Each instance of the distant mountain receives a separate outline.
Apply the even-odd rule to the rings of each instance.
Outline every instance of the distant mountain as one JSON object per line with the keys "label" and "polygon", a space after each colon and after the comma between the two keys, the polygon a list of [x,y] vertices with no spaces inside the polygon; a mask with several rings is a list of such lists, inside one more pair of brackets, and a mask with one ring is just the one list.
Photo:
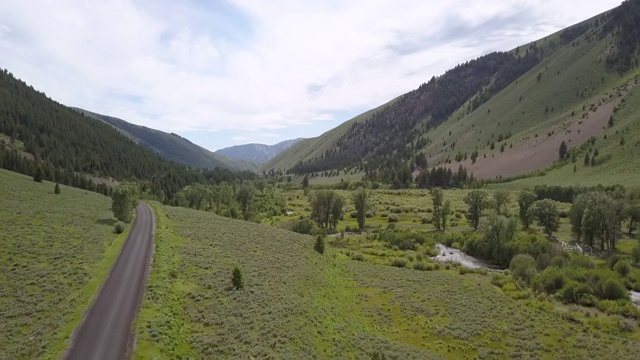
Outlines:
{"label": "distant mountain", "polygon": [[150,149],[169,160],[196,168],[206,168],[211,169],[217,167],[225,168],[233,170],[245,170],[256,171],[259,165],[255,162],[233,159],[217,154],[205,149],[174,133],[167,133],[142,126],[132,124],[117,118],[99,114],[78,108],[73,108],[88,117],[99,120],[113,127],[121,133],[143,147]]}
{"label": "distant mountain", "polygon": [[256,144],[256,143],[234,146],[221,149],[214,153],[225,156],[229,158],[255,162],[262,164],[267,162],[285,150],[286,150],[300,141],[305,139],[299,138],[296,139],[288,140],[272,145]]}

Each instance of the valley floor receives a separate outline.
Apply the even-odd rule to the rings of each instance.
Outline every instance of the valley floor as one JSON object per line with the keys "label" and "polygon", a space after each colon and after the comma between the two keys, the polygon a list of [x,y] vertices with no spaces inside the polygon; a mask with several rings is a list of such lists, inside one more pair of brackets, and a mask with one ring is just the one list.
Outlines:
{"label": "valley floor", "polygon": [[[384,355],[386,359],[473,358],[599,358],[634,359],[640,351],[640,334],[637,330],[630,333],[620,333],[615,318],[596,311],[533,298],[519,300],[492,284],[492,274],[463,274],[454,268],[429,271],[420,271],[351,260],[341,252],[328,248],[323,256],[313,251],[313,238],[261,225],[224,218],[205,212],[155,205],[159,221],[155,255],[147,293],[136,329],[138,344],[135,356],[140,359],[189,357],[202,358],[351,358],[366,359]],[[232,290],[231,271],[236,265],[242,269],[245,286],[243,290]]]}

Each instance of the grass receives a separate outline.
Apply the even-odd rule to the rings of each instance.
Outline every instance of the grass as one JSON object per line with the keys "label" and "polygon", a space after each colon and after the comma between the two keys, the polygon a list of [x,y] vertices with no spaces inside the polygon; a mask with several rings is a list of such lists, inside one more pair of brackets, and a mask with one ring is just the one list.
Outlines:
{"label": "grass", "polygon": [[[354,260],[330,247],[321,256],[313,250],[314,238],[276,229],[272,227],[223,218],[205,212],[154,205],[159,218],[156,248],[149,286],[135,330],[139,338],[135,358],[339,358],[370,359],[375,352],[389,359],[474,358],[557,358],[559,353],[565,358],[605,357],[633,359],[640,350],[639,331],[625,332],[619,330],[617,317],[604,315],[596,310],[565,306],[557,302],[534,298],[516,300],[510,295],[519,294],[516,288],[503,290],[492,285],[492,274],[464,274],[455,267],[451,270],[421,271]],[[231,288],[231,270],[238,265],[242,270],[245,285],[243,291]]]}
{"label": "grass", "polygon": [[98,194],[61,185],[61,195],[53,194],[54,184],[49,182],[37,183],[28,177],[0,169],[0,219],[0,292],[0,346],[2,358],[59,358],[65,351],[69,337],[74,329],[79,325],[84,311],[103,281],[126,238],[128,229],[120,236],[113,232],[113,216],[110,210],[110,198]]}

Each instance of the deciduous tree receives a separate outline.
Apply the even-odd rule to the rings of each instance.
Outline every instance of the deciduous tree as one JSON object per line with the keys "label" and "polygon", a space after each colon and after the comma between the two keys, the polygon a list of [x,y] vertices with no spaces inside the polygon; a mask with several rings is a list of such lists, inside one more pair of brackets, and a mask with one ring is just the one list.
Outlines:
{"label": "deciduous tree", "polygon": [[522,224],[525,229],[529,227],[531,222],[532,214],[530,211],[531,207],[535,202],[537,197],[536,194],[529,190],[524,189],[519,193],[518,197],[519,213],[519,217]]}
{"label": "deciduous tree", "polygon": [[360,230],[364,229],[366,221],[366,213],[370,210],[371,206],[371,200],[370,202],[371,195],[371,191],[367,190],[363,188],[359,188],[353,192],[352,196],[352,200],[356,211],[356,215],[358,226]]}
{"label": "deciduous tree", "polygon": [[469,220],[472,227],[476,230],[478,229],[480,218],[484,209],[487,207],[487,200],[488,196],[486,192],[481,190],[473,190],[468,193],[464,199],[464,201],[468,206]]}

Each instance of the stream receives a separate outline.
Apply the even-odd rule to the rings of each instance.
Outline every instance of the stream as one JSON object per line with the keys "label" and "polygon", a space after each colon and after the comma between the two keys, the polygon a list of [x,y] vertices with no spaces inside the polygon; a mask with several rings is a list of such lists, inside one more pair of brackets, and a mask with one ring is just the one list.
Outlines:
{"label": "stream", "polygon": [[[441,262],[455,262],[472,269],[483,268],[496,271],[500,271],[499,268],[484,261],[468,255],[458,249],[448,247],[442,244],[437,244],[436,248],[439,254],[431,259]],[[631,301],[636,307],[640,308],[640,292],[633,291],[629,291]]]}
{"label": "stream", "polygon": [[442,244],[437,244],[436,248],[439,254],[431,259],[441,262],[455,262],[472,269],[483,268],[491,270],[501,270],[497,267],[483,260],[478,259],[468,255],[458,249],[446,246]]}

